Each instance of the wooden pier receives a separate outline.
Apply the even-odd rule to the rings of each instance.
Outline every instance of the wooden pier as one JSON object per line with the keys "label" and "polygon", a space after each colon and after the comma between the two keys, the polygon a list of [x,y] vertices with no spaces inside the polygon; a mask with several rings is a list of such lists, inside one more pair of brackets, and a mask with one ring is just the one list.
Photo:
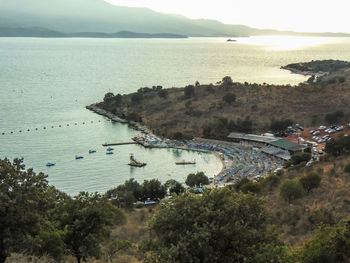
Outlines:
{"label": "wooden pier", "polygon": [[105,147],[109,146],[113,146],[124,145],[134,144],[137,144],[137,142],[120,142],[118,143],[106,143],[101,145]]}

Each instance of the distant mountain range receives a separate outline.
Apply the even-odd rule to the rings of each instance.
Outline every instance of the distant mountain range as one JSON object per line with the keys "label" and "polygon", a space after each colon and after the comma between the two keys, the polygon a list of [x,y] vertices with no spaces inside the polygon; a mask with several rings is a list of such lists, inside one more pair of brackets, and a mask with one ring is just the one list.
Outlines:
{"label": "distant mountain range", "polygon": [[0,37],[30,37],[53,38],[71,38],[75,37],[84,38],[187,38],[187,36],[183,35],[174,34],[166,33],[150,34],[146,33],[138,33],[126,31],[122,31],[115,33],[86,32],[69,33],[65,33],[44,28],[39,27],[21,28],[4,27],[0,27]]}
{"label": "distant mountain range", "polygon": [[289,31],[265,30],[252,28],[242,25],[232,25],[224,24],[214,20],[202,19],[189,19],[181,15],[165,14],[157,12],[144,8],[135,8],[116,6],[110,4],[102,0],[0,0],[0,36],[9,36],[66,37],[181,37],[188,36],[193,37],[197,36],[218,37],[241,37],[261,35],[287,35],[310,36],[345,36],[349,38],[350,34],[336,33],[300,33]]}

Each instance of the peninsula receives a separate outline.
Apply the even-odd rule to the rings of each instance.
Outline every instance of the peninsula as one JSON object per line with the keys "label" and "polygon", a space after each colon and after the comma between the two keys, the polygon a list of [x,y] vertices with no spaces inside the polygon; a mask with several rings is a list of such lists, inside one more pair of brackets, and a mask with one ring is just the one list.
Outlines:
{"label": "peninsula", "polygon": [[97,103],[95,106],[130,121],[140,122],[157,134],[169,138],[187,138],[200,137],[216,139],[223,139],[232,131],[249,133],[254,132],[262,132],[270,129],[272,123],[281,120],[287,120],[308,127],[322,124],[326,115],[338,111],[343,112],[344,120],[349,116],[348,102],[350,98],[350,67],[349,62],[331,60],[297,64],[298,67],[290,65],[284,68],[313,71],[329,71],[323,77],[319,77],[316,82],[302,83],[296,86],[284,85],[276,85],[234,82],[228,75],[216,84],[203,84],[197,83],[181,88],[164,89],[160,86],[146,87],[140,88],[136,92],[126,95],[107,93],[103,102]]}

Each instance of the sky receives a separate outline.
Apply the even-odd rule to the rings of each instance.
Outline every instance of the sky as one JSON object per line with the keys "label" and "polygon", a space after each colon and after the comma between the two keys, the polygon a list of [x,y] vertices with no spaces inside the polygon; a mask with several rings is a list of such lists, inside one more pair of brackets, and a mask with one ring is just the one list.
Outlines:
{"label": "sky", "polygon": [[133,7],[145,7],[159,12],[180,14],[190,18],[207,18],[214,19],[227,24],[241,24],[257,28],[262,28],[284,30],[290,30],[302,32],[341,32],[350,33],[350,22],[349,20],[350,0],[214,0],[134,0],[104,0],[117,5]]}

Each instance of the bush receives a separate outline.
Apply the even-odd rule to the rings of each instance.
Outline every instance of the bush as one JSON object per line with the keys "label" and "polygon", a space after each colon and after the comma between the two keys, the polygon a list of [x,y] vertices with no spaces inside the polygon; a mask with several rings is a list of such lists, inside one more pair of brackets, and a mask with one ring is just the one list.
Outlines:
{"label": "bush", "polygon": [[106,93],[103,100],[105,101],[103,102],[110,102],[111,100],[114,96],[114,94],[110,92]]}
{"label": "bush", "polygon": [[345,165],[344,170],[345,173],[350,173],[350,163],[349,163]]}
{"label": "bush", "polygon": [[131,101],[135,104],[137,104],[141,102],[143,98],[142,94],[140,93],[136,93],[131,96]]}
{"label": "bush", "polygon": [[168,91],[166,90],[161,89],[158,93],[158,96],[162,98],[167,98],[168,94]]}
{"label": "bush", "polygon": [[264,179],[263,183],[266,185],[270,185],[269,186],[271,190],[273,187],[279,186],[278,185],[280,182],[280,178],[279,176],[275,174],[272,174],[268,176]]}
{"label": "bush", "polygon": [[334,124],[339,122],[343,119],[344,115],[344,112],[339,110],[331,113],[326,114],[325,119],[326,122],[330,124]]}
{"label": "bush", "polygon": [[195,87],[193,85],[190,85],[186,86],[184,90],[184,94],[186,98],[190,98],[194,96],[195,94]]}
{"label": "bush", "polygon": [[302,197],[303,195],[303,189],[300,183],[294,180],[288,180],[282,184],[280,188],[280,196],[285,200],[289,202]]}
{"label": "bush", "polygon": [[233,103],[231,102],[235,102],[236,98],[236,95],[232,93],[228,93],[223,96],[223,101],[227,103],[228,104]]}
{"label": "bush", "polygon": [[270,129],[274,132],[279,132],[284,131],[287,127],[292,125],[293,123],[293,121],[289,119],[283,119],[279,120],[272,120],[270,125]]}
{"label": "bush", "polygon": [[312,191],[312,189],[319,187],[321,180],[321,176],[313,172],[312,172],[307,175],[300,178],[299,181],[305,190],[308,193]]}

